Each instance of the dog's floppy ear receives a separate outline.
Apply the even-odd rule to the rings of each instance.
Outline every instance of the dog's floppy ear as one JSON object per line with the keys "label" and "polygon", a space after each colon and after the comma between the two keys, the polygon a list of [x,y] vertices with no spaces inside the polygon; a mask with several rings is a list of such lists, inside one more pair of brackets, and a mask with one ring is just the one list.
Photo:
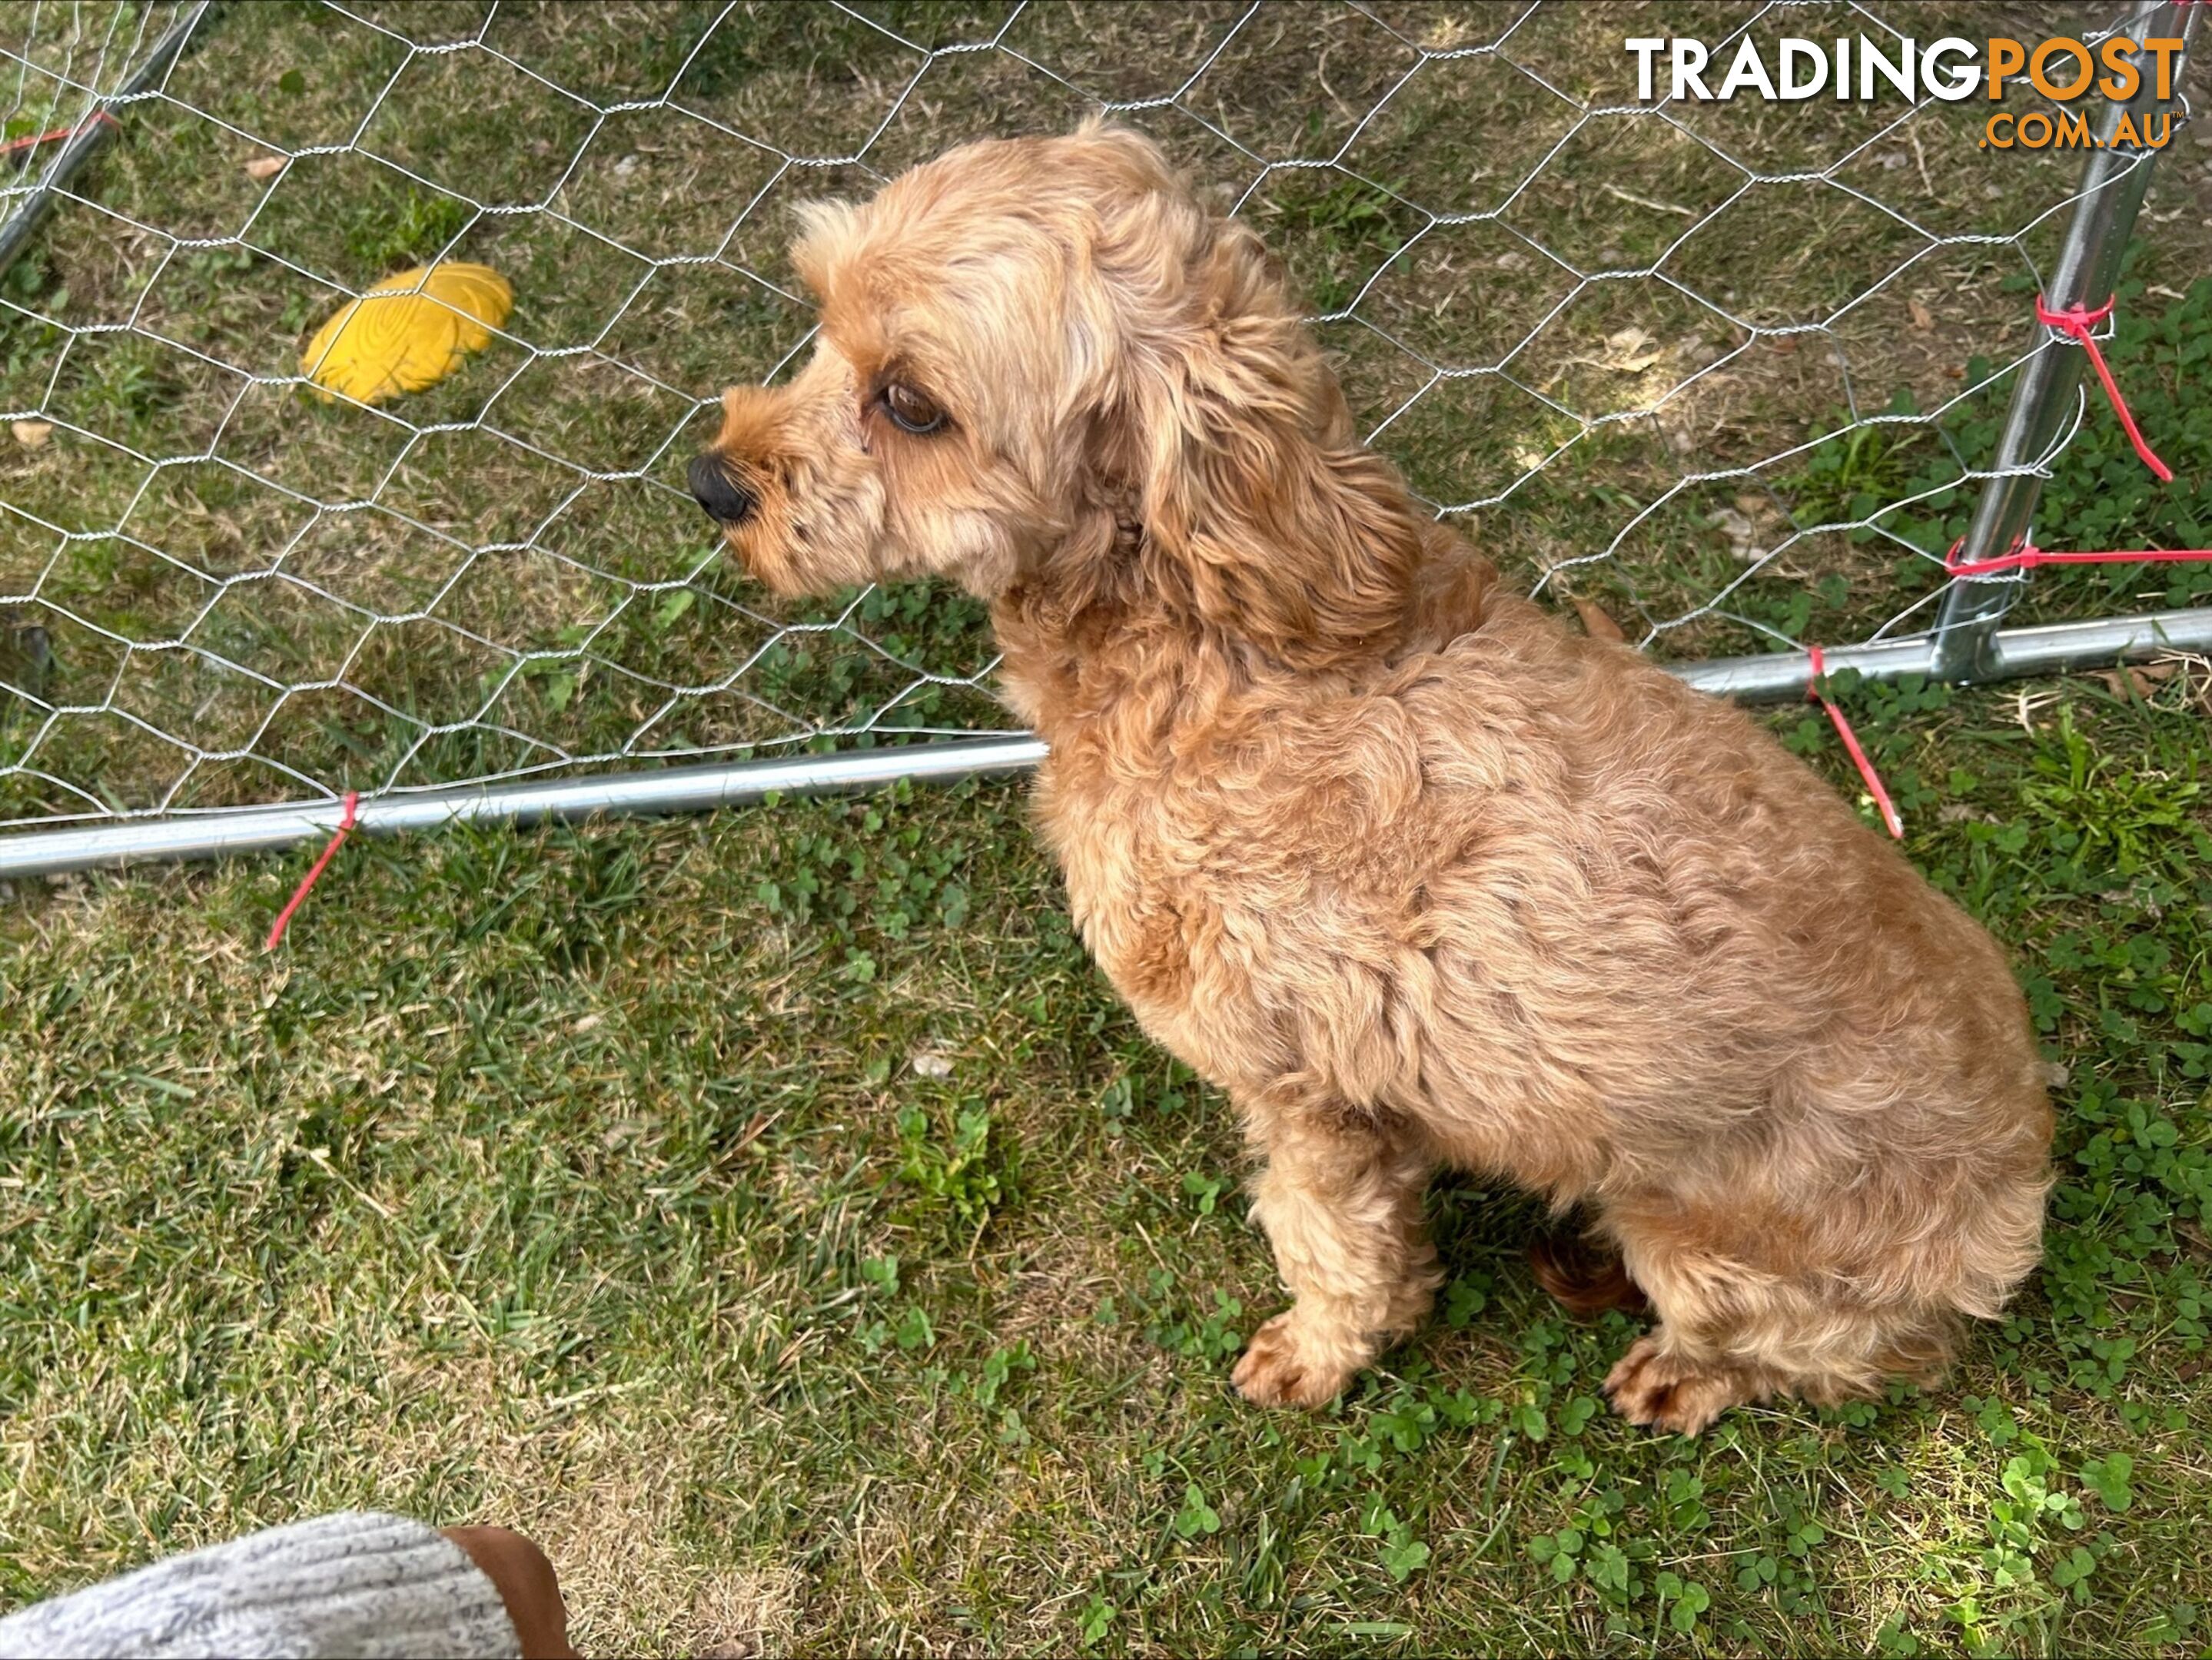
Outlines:
{"label": "dog's floppy ear", "polygon": [[1103,251],[1100,272],[1120,301],[1123,354],[1106,465],[1125,478],[1139,528],[1139,579],[1159,596],[1187,605],[1206,623],[1302,671],[1332,667],[1389,648],[1401,635],[1423,556],[1428,523],[1389,465],[1358,446],[1341,392],[1293,308],[1258,237],[1242,222],[1210,217],[1178,188],[1157,194],[1124,216],[1121,248]]}

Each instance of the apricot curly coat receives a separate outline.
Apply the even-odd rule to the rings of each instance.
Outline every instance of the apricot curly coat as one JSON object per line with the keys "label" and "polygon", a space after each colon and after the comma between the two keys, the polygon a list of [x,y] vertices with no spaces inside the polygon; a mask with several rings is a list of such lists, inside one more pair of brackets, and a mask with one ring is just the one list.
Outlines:
{"label": "apricot curly coat", "polygon": [[1626,648],[1571,634],[1419,509],[1393,468],[1357,442],[1345,402],[1250,228],[1207,213],[1141,137],[1092,124],[1068,138],[974,143],[913,170],[862,207],[817,207],[795,258],[823,304],[820,344],[788,386],[731,391],[702,493],[751,572],[785,593],[935,573],[991,602],[1008,700],[1050,745],[1036,802],[1085,941],[1152,1035],[1231,1095],[1264,1165],[1254,1201],[1295,1304],[1255,1333],[1234,1380],[1256,1402],[1323,1403],[1427,1310],[1438,1275],[1419,1221],[1425,1183],[1439,1164],[1507,1177],[1563,1207],[1583,1205],[1658,1316],[1607,1382],[1627,1418],[1694,1432],[1730,1405],[1783,1390],[1824,1403],[1940,1368],[1961,1316],[1991,1316],[2038,1259],[2051,1119],[2023,1004],[1996,944],[1740,711],[1686,689]]}

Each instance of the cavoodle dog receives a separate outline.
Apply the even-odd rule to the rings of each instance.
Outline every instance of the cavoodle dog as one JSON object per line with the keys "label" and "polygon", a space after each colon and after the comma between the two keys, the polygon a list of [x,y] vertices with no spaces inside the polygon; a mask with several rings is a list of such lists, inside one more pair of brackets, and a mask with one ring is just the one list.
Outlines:
{"label": "cavoodle dog", "polygon": [[1694,1433],[1729,1407],[1782,1391],[1824,1404],[1938,1370],[1963,1316],[1992,1316],[2038,1259],[2052,1121],[2022,999],[1994,941],[1735,708],[1692,692],[1626,648],[1570,633],[1419,509],[1393,467],[1358,443],[1346,402],[1252,229],[1206,211],[1142,137],[1093,125],[1066,138],[972,143],[896,179],[866,205],[813,208],[794,259],[822,304],[819,345],[789,385],[730,391],[718,441],[693,463],[692,487],[752,575],[787,594],[932,574],[990,602],[1007,699],[1050,745],[1036,801],[1085,940],[1152,1035],[1231,1097],[1263,1169],[1253,1202],[1294,1302],[1255,1334],[1233,1381],[1255,1402],[1321,1405],[1425,1314],[1439,1275],[1419,1222],[1425,1182],[1440,1164],[1505,1177],[1589,1217],[1621,1292],[1640,1288],[1656,1318],[1607,1380],[1613,1406],[1632,1421]]}

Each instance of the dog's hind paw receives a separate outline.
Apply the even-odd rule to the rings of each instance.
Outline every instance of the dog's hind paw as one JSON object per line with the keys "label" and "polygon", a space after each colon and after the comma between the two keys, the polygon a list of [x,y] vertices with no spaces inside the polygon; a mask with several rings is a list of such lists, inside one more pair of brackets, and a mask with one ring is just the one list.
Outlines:
{"label": "dog's hind paw", "polygon": [[1338,1396],[1355,1377],[1358,1364],[1330,1351],[1330,1346],[1315,1341],[1313,1335],[1297,1323],[1294,1309],[1272,1317],[1256,1330],[1231,1376],[1232,1383],[1247,1400],[1261,1406],[1292,1406],[1310,1409],[1319,1408]]}
{"label": "dog's hind paw", "polygon": [[1603,1386],[1616,1412],[1632,1424],[1689,1435],[1698,1434],[1732,1406],[1763,1397],[1767,1391],[1738,1371],[1701,1365],[1668,1355],[1653,1335],[1639,1337],[1608,1374]]}

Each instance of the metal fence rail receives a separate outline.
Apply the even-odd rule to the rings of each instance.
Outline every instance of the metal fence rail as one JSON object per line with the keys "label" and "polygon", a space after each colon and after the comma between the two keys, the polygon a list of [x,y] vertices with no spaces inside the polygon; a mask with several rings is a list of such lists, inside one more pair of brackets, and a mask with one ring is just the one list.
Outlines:
{"label": "metal fence rail", "polygon": [[[814,614],[771,611],[720,569],[677,482],[718,386],[715,356],[681,361],[637,323],[695,277],[772,313],[753,360],[771,374],[806,344],[802,307],[763,252],[777,204],[822,184],[854,188],[977,130],[1052,130],[1084,108],[1159,124],[1239,210],[1307,238],[1318,317],[1384,450],[1452,459],[1413,471],[1440,515],[1483,523],[1538,590],[1633,611],[1647,647],[1753,641],[1781,648],[1667,663],[1696,686],[1747,700],[1804,696],[1811,661],[1765,591],[1834,579],[1847,536],[1942,569],[1942,555],[1895,528],[1917,496],[1753,526],[1744,499],[1852,435],[1925,434],[2008,378],[2011,398],[1991,457],[1962,456],[1947,489],[1979,491],[1960,554],[1984,560],[2021,544],[2052,464],[2083,418],[2081,350],[2045,328],[1930,409],[1866,408],[1849,358],[1936,257],[2015,256],[2033,274],[2033,238],[2066,226],[2044,294],[2057,307],[2108,298],[2157,154],[2106,142],[2073,184],[2002,232],[1945,223],[1915,125],[1946,112],[1917,101],[1808,156],[1750,157],[1698,111],[1608,104],[1570,83],[1575,14],[1534,2],[1415,37],[1376,12],[1249,6],[1192,30],[1172,70],[1156,76],[1067,44],[1059,15],[1018,3],[974,37],[909,39],[898,20],[835,4],[818,9],[840,51],[896,58],[857,131],[765,131],[748,82],[703,72],[726,45],[757,79],[780,18],[736,3],[665,14],[686,47],[644,84],[592,85],[487,6],[473,26],[434,36],[404,9],[329,9],[383,77],[331,133],[261,131],[270,101],[229,101],[228,82],[258,73],[256,8],[39,0],[1,50],[22,125],[66,129],[1,196],[0,250],[118,247],[144,267],[92,302],[0,279],[0,328],[16,328],[0,417],[85,459],[87,507],[46,475],[35,502],[0,472],[0,876],[279,847],[328,833],[353,788],[362,831],[696,809],[790,793],[1026,767],[1042,749],[951,701],[988,685],[988,641],[927,628],[873,593]],[[302,474],[289,431],[256,424],[279,395],[306,409],[293,333],[243,348],[163,301],[205,261],[336,302],[381,274],[327,248],[294,210],[317,163],[399,200],[437,258],[561,252],[569,319],[508,323],[465,398],[315,417],[350,446],[386,446],[359,477]],[[1984,680],[2212,647],[2212,608],[2004,629],[2027,574],[2013,572],[1929,586],[1826,662],[1873,676]],[[1796,189],[1896,239],[1894,259],[1815,304],[1708,291],[1712,246],[1759,204]],[[95,155],[159,119],[264,167],[228,222],[200,205],[106,201]],[[1844,414],[1705,465],[1690,420],[1761,360],[1800,347],[1832,364]],[[562,135],[534,176],[471,187],[421,125],[493,75],[543,105]],[[1624,501],[1606,546],[1518,546],[1520,514],[1554,477],[1604,479],[1610,443],[1666,459],[1661,487]],[[623,200],[654,160],[701,137],[755,164],[716,231],[693,243]],[[1421,175],[1421,100],[1474,86],[1480,76],[1529,153],[1456,179]],[[104,350],[156,354],[199,421],[119,428],[80,394]],[[1528,305],[1491,338],[1432,343],[1422,316],[1459,259]],[[424,508],[415,474],[482,440],[485,480],[543,479],[544,496],[517,521],[465,494]],[[539,387],[574,370],[659,411],[624,436],[589,430]],[[946,118],[933,96],[980,64],[1060,99],[1051,109]],[[1231,90],[1282,65],[1310,67],[1315,109],[1301,129],[1268,126],[1267,96]],[[1587,198],[1664,230],[1643,251],[1594,245],[1572,222]],[[2187,35],[2201,7],[2140,0],[2115,25],[2136,37]],[[1717,180],[1688,204],[1662,195],[1636,168],[1662,153]],[[241,526],[223,563],[176,527],[194,503]],[[1674,548],[1727,533],[1734,562],[1698,590]],[[1786,4],[1749,5],[1730,35],[1794,27]],[[1920,200],[1893,207],[1878,180],[1915,173]],[[365,569],[398,575],[371,598]]]}

